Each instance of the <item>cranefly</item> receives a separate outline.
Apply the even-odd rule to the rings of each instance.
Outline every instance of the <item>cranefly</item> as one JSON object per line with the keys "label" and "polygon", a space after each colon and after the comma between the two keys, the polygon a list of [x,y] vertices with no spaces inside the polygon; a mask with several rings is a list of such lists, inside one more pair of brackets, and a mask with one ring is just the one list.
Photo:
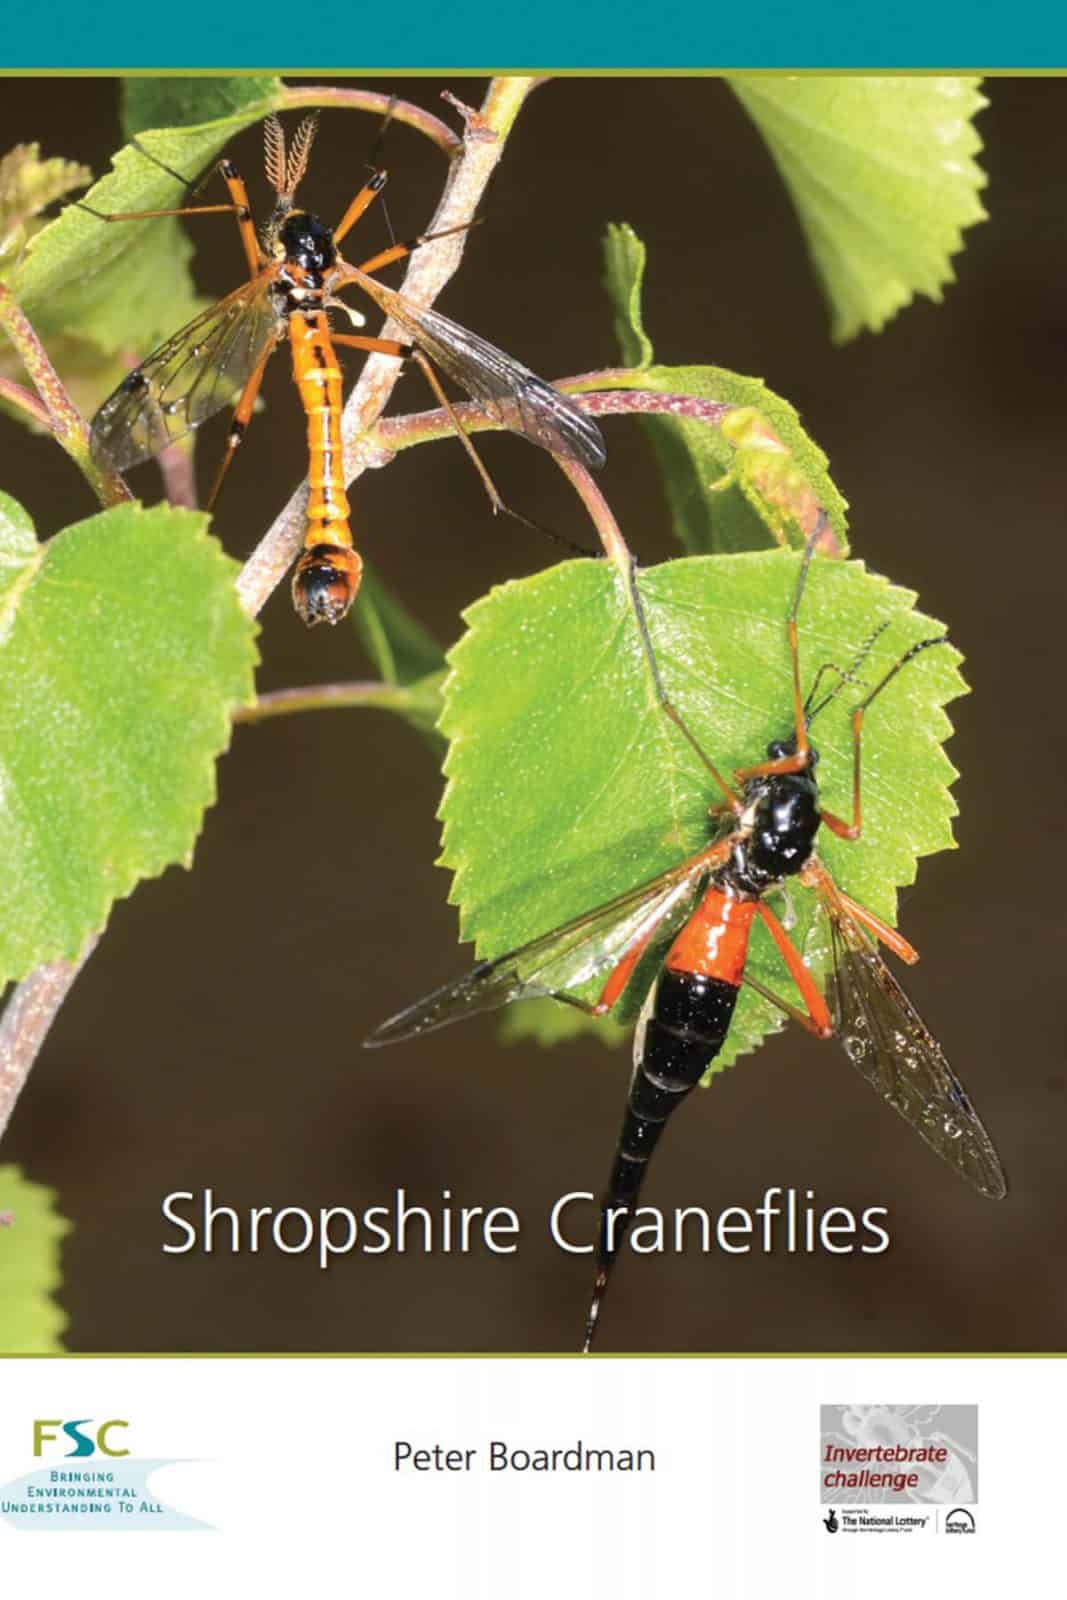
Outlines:
{"label": "cranefly", "polygon": [[[306,414],[309,468],[306,538],[292,584],[294,605],[306,624],[336,623],[347,613],[358,590],[363,565],[353,543],[343,469],[341,429],[342,378],[336,346],[412,359],[421,368],[476,467],[495,510],[529,521],[506,506],[447,399],[436,369],[458,383],[491,419],[548,450],[597,468],[606,454],[598,427],[577,405],[505,353],[435,311],[418,308],[371,276],[423,244],[468,225],[394,244],[353,266],[344,260],[338,246],[384,190],[387,174],[379,169],[365,182],[333,231],[312,213],[295,207],[296,191],[306,171],[318,120],[313,114],[300,123],[287,154],[282,126],[274,115],[265,122],[266,170],[277,199],[261,237],[256,231],[244,182],[229,159],[217,165],[231,197],[227,204],[106,215],[81,204],[103,222],[227,212],[235,216],[250,276],[249,281],[183,327],[130,372],[95,415],[91,429],[91,450],[99,465],[120,473],[160,453],[230,403],[234,405],[229,441],[207,504],[212,506],[253,413],[268,360],[283,339],[290,343],[293,375]],[[329,312],[340,311],[358,326],[366,319],[337,296],[348,286],[356,286],[405,332],[407,341],[333,332]]]}
{"label": "cranefly", "polygon": [[[675,935],[641,1013],[635,1036],[634,1063],[619,1140],[601,1210],[595,1281],[583,1348],[591,1346],[615,1259],[631,1224],[649,1161],[672,1114],[700,1080],[727,1040],[741,984],[746,982],[818,1038],[838,1037],[849,1059],[881,1096],[966,1180],[991,1199],[1004,1196],[1007,1185],[996,1152],[958,1077],[879,954],[878,943],[909,964],[919,956],[901,935],[840,890],[815,852],[821,827],[849,841],[862,835],[861,732],[868,707],[914,658],[943,639],[924,638],[904,652],[852,711],[853,765],[852,817],[840,818],[821,806],[816,773],[818,755],[808,733],[815,718],[855,677],[877,634],[846,673],[828,666],[818,672],[806,699],[802,695],[797,619],[809,567],[822,531],[821,524],[805,549],[786,626],[792,669],[794,728],[789,738],[769,744],[764,761],[734,772],[732,784],[718,771],[672,706],[668,708],[702,761],[717,791],[711,814],[715,837],[704,849],[641,886],[449,984],[384,1023],[366,1043],[375,1046],[407,1039],[468,1015],[522,998],[550,995],[602,1016],[617,1003],[652,941]],[[793,878],[816,892],[830,924],[832,965],[824,994],[766,898]],[[765,925],[799,994],[802,1008],[774,994],[746,971],[750,934],[757,918]],[[592,1004],[569,992],[606,973],[603,990]],[[835,686],[818,696],[826,672],[837,673]]]}

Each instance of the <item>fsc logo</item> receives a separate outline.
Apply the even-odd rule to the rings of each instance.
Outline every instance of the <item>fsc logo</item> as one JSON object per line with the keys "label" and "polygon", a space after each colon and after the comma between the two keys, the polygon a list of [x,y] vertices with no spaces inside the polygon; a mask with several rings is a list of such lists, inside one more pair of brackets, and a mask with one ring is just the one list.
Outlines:
{"label": "fsc logo", "polygon": [[179,1509],[157,1495],[150,1480],[164,1469],[195,1464],[189,1458],[133,1455],[127,1419],[105,1415],[94,1418],[37,1417],[22,1424],[23,1449],[32,1448],[33,1470],[0,1485],[0,1522],[25,1531],[203,1531],[212,1525]]}
{"label": "fsc logo", "polygon": [[[70,1421],[59,1419],[35,1419],[33,1425],[33,1455],[39,1458],[50,1452],[49,1445],[64,1442],[60,1435],[66,1435],[68,1441],[73,1441],[74,1448],[63,1451],[65,1457],[86,1458],[98,1453],[112,1458],[128,1456],[131,1452],[125,1444],[109,1442],[110,1435],[116,1430],[127,1430],[130,1423],[121,1419],[110,1419],[96,1424],[92,1419],[84,1418]],[[82,1431],[88,1427],[90,1432]]]}

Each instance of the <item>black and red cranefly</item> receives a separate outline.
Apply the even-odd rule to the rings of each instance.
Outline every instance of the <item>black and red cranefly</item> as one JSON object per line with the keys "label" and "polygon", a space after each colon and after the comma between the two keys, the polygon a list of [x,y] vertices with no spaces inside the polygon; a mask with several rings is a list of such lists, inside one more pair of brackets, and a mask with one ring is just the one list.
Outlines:
{"label": "black and red cranefly", "polygon": [[[525,997],[553,996],[601,1016],[615,1005],[653,939],[681,925],[639,1018],[627,1106],[602,1210],[595,1279],[584,1349],[592,1342],[612,1266],[631,1222],[649,1160],[671,1114],[699,1081],[727,1039],[741,982],[747,983],[819,1038],[836,1037],[867,1081],[959,1174],[987,1197],[1002,1198],[1007,1184],[995,1150],[960,1081],[878,952],[877,941],[909,964],[919,957],[902,936],[840,890],[814,851],[821,826],[850,841],[861,836],[861,729],[867,709],[911,659],[942,639],[931,637],[911,646],[853,709],[853,816],[848,821],[821,808],[809,729],[816,715],[853,679],[859,661],[815,704],[821,671],[805,702],[800,685],[797,615],[818,532],[804,551],[787,629],[793,672],[794,734],[769,746],[763,763],[736,771],[732,785],[719,773],[673,709],[673,714],[720,791],[712,812],[718,836],[706,848],[656,878],[444,987],[384,1023],[366,1043],[375,1046],[410,1038],[467,1015]],[[792,878],[815,890],[830,923],[832,968],[825,996],[766,898]],[[802,999],[803,1010],[783,1000],[746,973],[749,936],[756,917],[763,921]],[[567,993],[607,971],[607,981],[594,1005]]]}
{"label": "black and red cranefly", "polygon": [[[91,429],[91,452],[100,466],[120,473],[158,454],[226,406],[236,402],[227,449],[207,502],[213,505],[230,462],[252,416],[268,359],[284,338],[290,342],[294,377],[307,418],[309,488],[305,545],[292,581],[294,605],[306,624],[336,623],[348,612],[359,586],[363,564],[353,545],[343,471],[341,429],[341,375],[336,345],[411,359],[421,368],[478,471],[494,509],[529,522],[505,505],[442,389],[436,368],[461,386],[488,417],[548,450],[597,468],[606,458],[600,429],[575,404],[508,355],[435,311],[418,308],[371,276],[423,244],[461,227],[391,245],[355,266],[344,261],[337,246],[383,191],[387,173],[378,170],[367,180],[334,230],[293,204],[306,169],[318,120],[313,114],[299,124],[287,157],[282,126],[274,115],[265,121],[267,175],[276,192],[276,205],[259,241],[244,182],[228,159],[217,166],[231,196],[228,204],[106,215],[81,206],[106,222],[221,212],[235,215],[250,275],[249,281],[183,327],[130,372],[95,415]],[[355,285],[405,332],[409,342],[331,332],[328,313],[338,309],[360,326],[365,319],[337,297],[339,290]]]}

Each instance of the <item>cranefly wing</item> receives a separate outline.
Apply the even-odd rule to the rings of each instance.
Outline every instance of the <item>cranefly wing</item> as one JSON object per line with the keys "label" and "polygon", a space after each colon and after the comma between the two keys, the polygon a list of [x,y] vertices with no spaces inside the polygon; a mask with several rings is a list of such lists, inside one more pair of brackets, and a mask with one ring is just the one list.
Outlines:
{"label": "cranefly wing", "polygon": [[597,469],[606,461],[606,449],[598,425],[572,401],[513,358],[465,328],[433,310],[420,309],[366,275],[354,271],[353,278],[408,335],[430,360],[468,393],[478,406],[494,421],[546,449]]}
{"label": "cranefly wing", "polygon": [[496,1008],[521,998],[560,997],[614,967],[637,940],[647,937],[670,917],[681,921],[711,863],[707,850],[638,887],[495,960],[480,963],[465,977],[438,989],[382,1024],[365,1042],[372,1047],[418,1036],[474,1013]]}
{"label": "cranefly wing", "polygon": [[1008,1186],[995,1149],[968,1096],[941,1049],[868,938],[831,892],[823,892],[823,903],[830,919],[833,963],[829,992],[836,1030],[846,1054],[878,1094],[918,1131],[927,1144],[981,1193],[991,1198],[1003,1198]]}
{"label": "cranefly wing", "polygon": [[246,284],[189,322],[136,367],[97,411],[91,426],[90,441],[93,458],[104,468],[121,472],[153,457],[237,398],[268,345],[284,331],[270,294],[273,269]]}

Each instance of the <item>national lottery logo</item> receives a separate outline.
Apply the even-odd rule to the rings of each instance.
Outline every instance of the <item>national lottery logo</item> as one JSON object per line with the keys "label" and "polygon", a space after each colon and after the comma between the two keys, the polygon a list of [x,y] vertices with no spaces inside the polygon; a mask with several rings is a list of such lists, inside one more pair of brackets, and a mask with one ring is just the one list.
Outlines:
{"label": "national lottery logo", "polygon": [[975,1533],[979,1462],[978,1409],[976,1404],[940,1403],[851,1403],[819,1407],[819,1487],[824,1526],[829,1533],[878,1535],[967,1534]]}
{"label": "national lottery logo", "polygon": [[0,1486],[0,1521],[24,1531],[205,1531],[212,1525],[171,1507],[148,1487],[151,1476],[161,1469],[184,1464],[181,1457],[135,1457],[129,1420],[123,1418],[83,1416],[74,1418],[35,1417],[27,1428],[26,1446],[38,1465],[32,1470]]}

